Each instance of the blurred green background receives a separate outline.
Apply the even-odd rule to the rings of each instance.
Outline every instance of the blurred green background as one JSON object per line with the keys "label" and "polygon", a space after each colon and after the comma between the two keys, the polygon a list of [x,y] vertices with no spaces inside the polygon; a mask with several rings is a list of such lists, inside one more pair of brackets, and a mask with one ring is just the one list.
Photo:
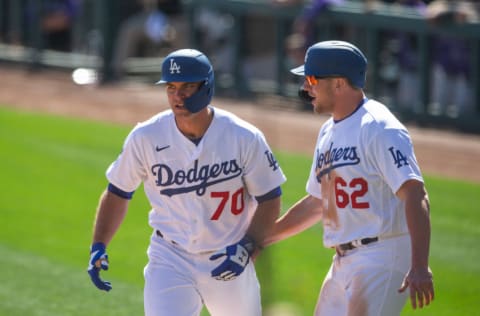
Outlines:
{"label": "blurred green background", "polygon": [[[0,255],[0,315],[10,316],[51,315],[143,315],[143,268],[147,261],[146,250],[151,230],[147,224],[148,204],[140,188],[132,202],[127,217],[118,233],[109,247],[110,270],[103,276],[112,282],[113,290],[108,293],[98,291],[91,283],[86,272],[94,215],[100,194],[107,184],[104,174],[107,167],[117,156],[130,127],[16,111],[0,106]],[[401,315],[478,315],[478,302],[480,266],[480,251],[477,243],[480,238],[480,219],[478,215],[480,184],[425,175],[432,207],[432,234],[430,264],[434,272],[437,299],[426,309],[414,312],[408,304]],[[257,262],[257,270],[261,282],[265,313],[280,315],[277,308],[291,311],[290,315],[312,315],[319,289],[330,264],[333,251],[322,247],[320,226],[316,226],[307,231],[266,249]],[[292,153],[276,152],[276,156],[289,179],[283,187],[283,209],[285,210],[305,194],[305,185],[310,165],[310,158]]]}

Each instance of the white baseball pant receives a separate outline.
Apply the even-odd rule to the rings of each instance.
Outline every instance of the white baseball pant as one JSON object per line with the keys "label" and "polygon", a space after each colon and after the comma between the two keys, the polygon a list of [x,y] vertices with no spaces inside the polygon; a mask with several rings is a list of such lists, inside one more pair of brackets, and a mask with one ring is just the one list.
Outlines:
{"label": "white baseball pant", "polygon": [[234,280],[226,281],[220,281],[211,277],[211,271],[222,262],[223,258],[210,262],[209,257],[214,253],[194,254],[189,253],[153,233],[148,251],[149,261],[144,270],[145,283],[144,292],[144,307],[146,316],[190,316],[199,315],[204,304],[212,316],[261,316],[260,288],[253,263],[250,261],[243,273]]}
{"label": "white baseball pant", "polygon": [[315,312],[315,316],[386,316],[399,315],[406,301],[408,294],[408,290],[402,293],[397,293],[411,264],[411,248],[409,234],[403,236],[382,240],[351,250],[346,251],[344,255],[335,254],[329,271],[325,279],[320,292]]}

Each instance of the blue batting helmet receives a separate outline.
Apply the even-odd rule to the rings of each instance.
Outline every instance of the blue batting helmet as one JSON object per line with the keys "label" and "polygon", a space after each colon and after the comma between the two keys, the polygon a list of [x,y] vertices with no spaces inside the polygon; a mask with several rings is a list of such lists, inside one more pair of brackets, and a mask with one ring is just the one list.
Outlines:
{"label": "blue batting helmet", "polygon": [[165,57],[162,64],[161,79],[157,84],[172,82],[203,82],[198,91],[184,101],[184,105],[190,112],[195,113],[209,105],[214,93],[214,74],[212,65],[206,56],[200,51],[193,49],[181,49],[171,53]]}
{"label": "blue batting helmet", "polygon": [[351,83],[356,87],[363,88],[365,85],[367,65],[367,60],[363,53],[358,48],[352,44],[344,41],[324,41],[315,44],[308,48],[305,58],[305,64],[291,70],[293,74],[305,76],[306,75],[311,75],[319,77],[339,76],[348,78]]}

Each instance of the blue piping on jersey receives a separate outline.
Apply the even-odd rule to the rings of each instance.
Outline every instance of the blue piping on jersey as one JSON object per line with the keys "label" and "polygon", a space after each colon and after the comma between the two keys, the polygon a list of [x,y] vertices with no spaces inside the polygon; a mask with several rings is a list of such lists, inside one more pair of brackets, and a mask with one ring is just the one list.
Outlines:
{"label": "blue piping on jersey", "polygon": [[265,194],[264,195],[255,197],[255,198],[259,204],[265,201],[273,199],[282,195],[281,187],[280,186],[276,188]]}
{"label": "blue piping on jersey", "polygon": [[130,192],[126,192],[117,187],[110,183],[108,185],[108,191],[122,198],[130,200],[132,198],[135,191]]}

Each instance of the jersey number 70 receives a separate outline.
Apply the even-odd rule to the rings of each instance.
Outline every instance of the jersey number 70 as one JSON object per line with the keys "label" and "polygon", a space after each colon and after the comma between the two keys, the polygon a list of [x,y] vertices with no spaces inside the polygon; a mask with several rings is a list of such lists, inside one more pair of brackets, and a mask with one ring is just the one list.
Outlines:
{"label": "jersey number 70", "polygon": [[223,212],[228,201],[230,200],[230,211],[233,215],[237,215],[241,213],[244,209],[244,191],[242,187],[232,194],[230,199],[230,191],[215,192],[211,192],[210,195],[213,198],[221,198],[220,202],[216,210],[210,219],[213,220],[218,220]]}

